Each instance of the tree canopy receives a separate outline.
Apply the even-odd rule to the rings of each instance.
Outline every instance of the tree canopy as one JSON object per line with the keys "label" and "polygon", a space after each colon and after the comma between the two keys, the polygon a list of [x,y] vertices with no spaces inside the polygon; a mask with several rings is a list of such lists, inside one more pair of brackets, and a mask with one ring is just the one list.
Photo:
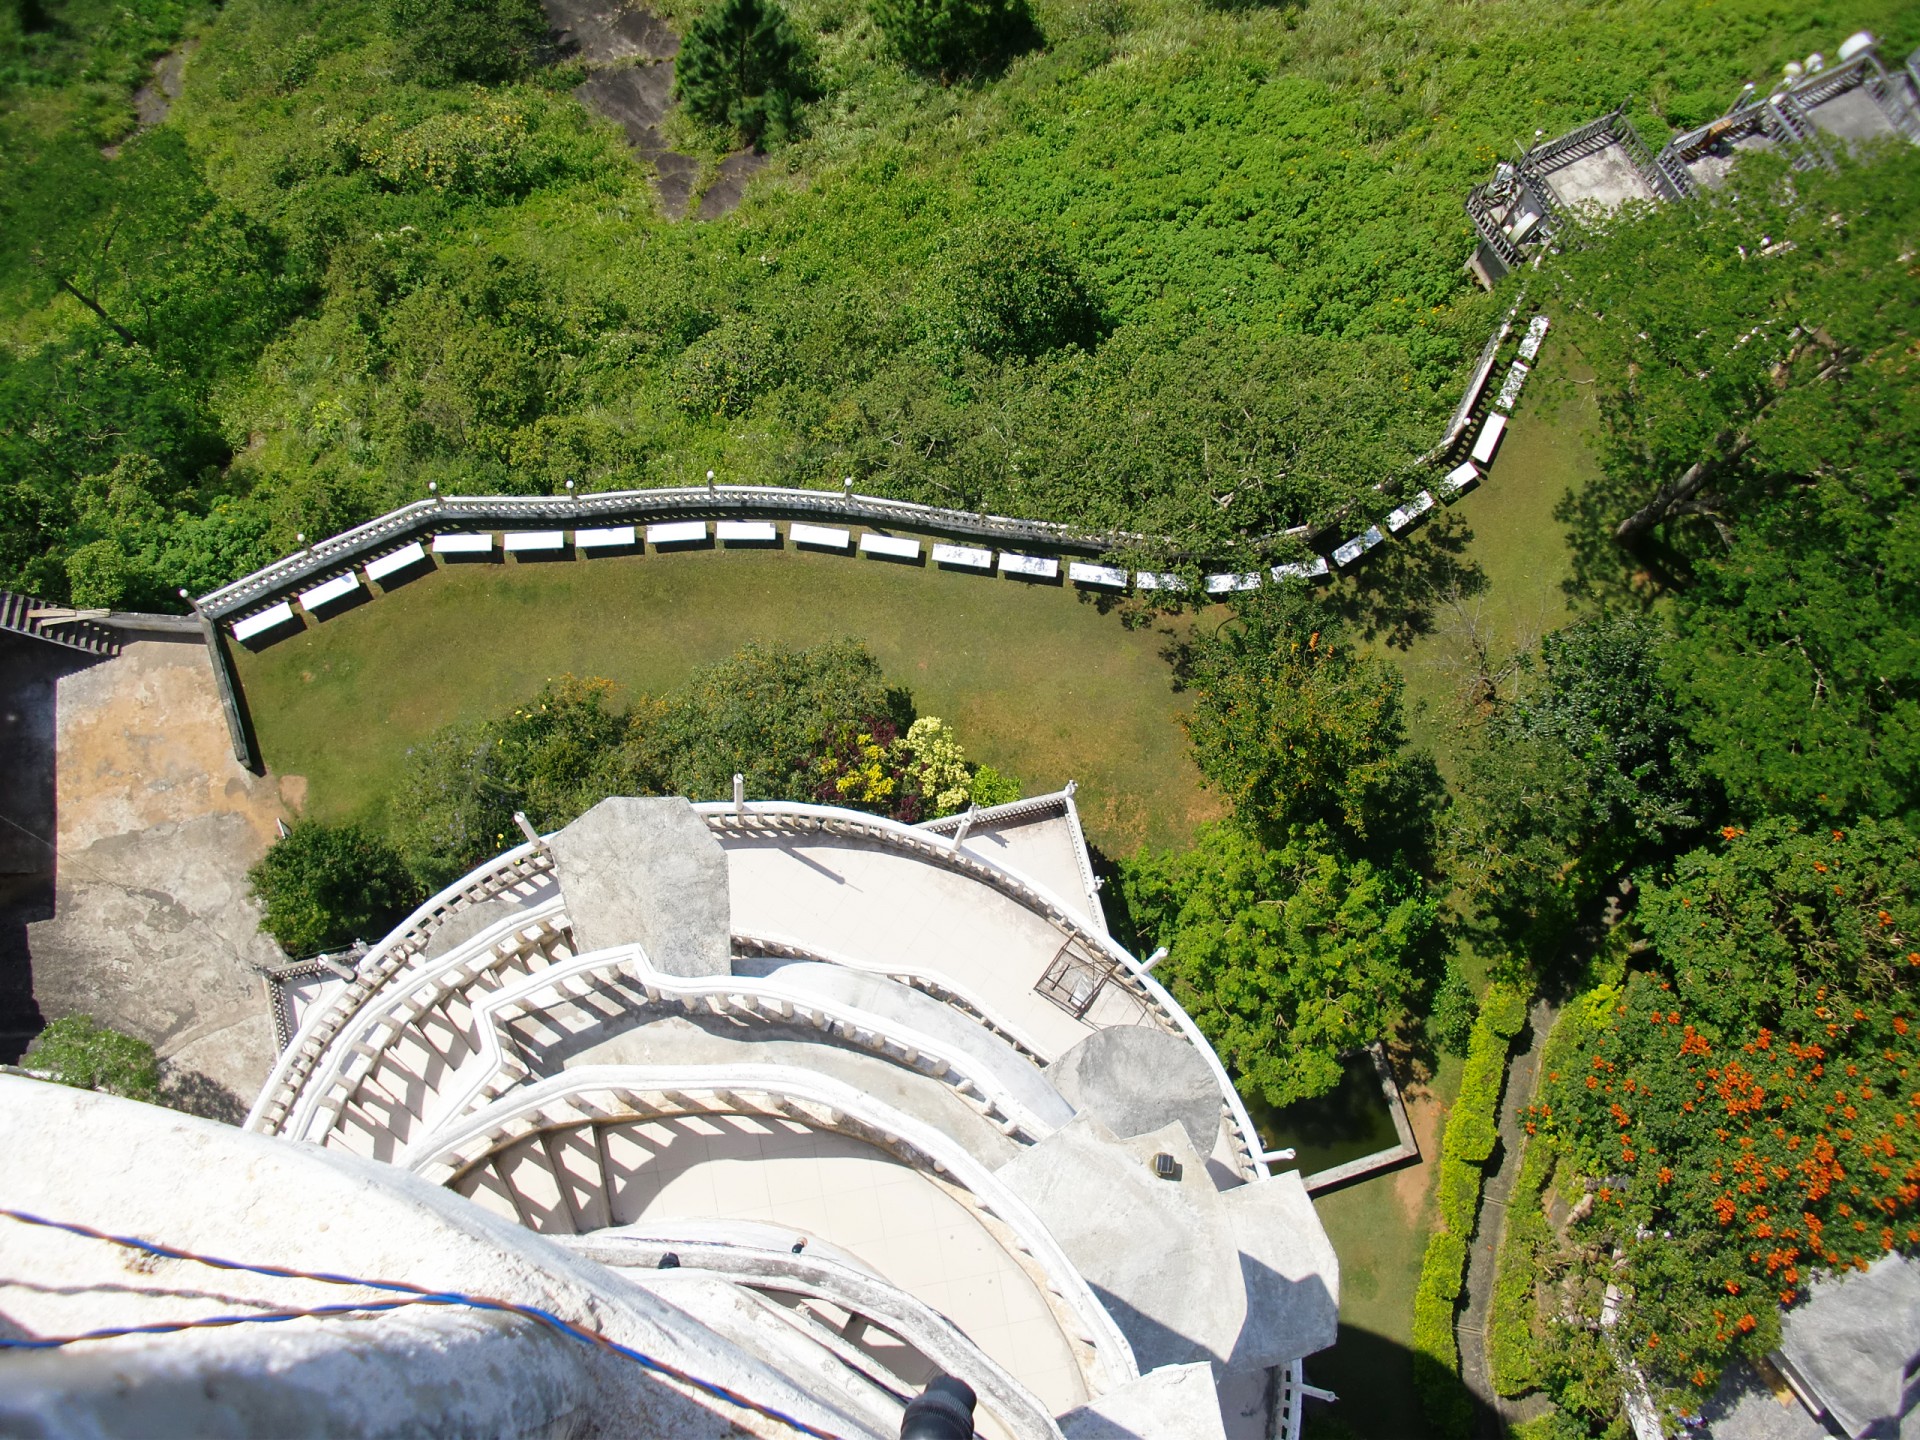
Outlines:
{"label": "tree canopy", "polygon": [[1437,936],[1435,902],[1420,883],[1403,872],[1385,871],[1303,836],[1271,849],[1238,823],[1224,822],[1204,829],[1191,850],[1177,854],[1144,853],[1121,866],[1124,899],[1142,945],[1165,945],[1170,953],[1163,971],[1174,996],[1202,1028],[1238,1082],[1277,1106],[1325,1093],[1340,1084],[1344,1054],[1384,1036],[1433,977]]}
{"label": "tree canopy", "polygon": [[870,0],[870,12],[893,52],[909,67],[946,78],[996,69],[1012,56],[1036,44],[1039,36],[1027,0]]}
{"label": "tree canopy", "polygon": [[688,27],[675,63],[675,93],[696,116],[710,123],[729,127],[750,144],[785,142],[798,128],[798,107],[817,94],[807,47],[779,0],[719,0]]}
{"label": "tree canopy", "polygon": [[296,820],[248,873],[252,896],[264,907],[260,928],[275,939],[289,956],[300,958],[345,947],[357,939],[372,943],[385,935],[419,900],[419,891],[400,854],[381,836],[357,824],[328,824],[310,819]]}

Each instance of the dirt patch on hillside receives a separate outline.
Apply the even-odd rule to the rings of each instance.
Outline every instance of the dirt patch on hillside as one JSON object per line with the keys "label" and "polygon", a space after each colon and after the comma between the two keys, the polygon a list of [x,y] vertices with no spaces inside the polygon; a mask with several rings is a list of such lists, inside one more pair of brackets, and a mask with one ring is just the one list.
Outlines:
{"label": "dirt patch on hillside", "polygon": [[[592,67],[592,74],[572,92],[590,111],[620,125],[634,154],[654,167],[656,192],[663,213],[674,219],[685,218],[692,208],[703,168],[699,159],[671,149],[660,125],[673,106],[674,58],[680,51],[680,37],[666,21],[641,4],[610,0],[542,0],[561,54]],[[747,178],[764,163],[764,157],[745,150],[725,158],[700,200],[693,218],[707,220],[729,213],[739,205]]]}
{"label": "dirt patch on hillside", "polygon": [[172,103],[179,98],[183,89],[185,64],[197,47],[198,41],[191,41],[177,49],[169,52],[154,62],[151,80],[137,89],[131,97],[137,123],[132,133],[119,142],[103,147],[102,153],[105,158],[116,159],[126,141],[164,122],[170,113]]}

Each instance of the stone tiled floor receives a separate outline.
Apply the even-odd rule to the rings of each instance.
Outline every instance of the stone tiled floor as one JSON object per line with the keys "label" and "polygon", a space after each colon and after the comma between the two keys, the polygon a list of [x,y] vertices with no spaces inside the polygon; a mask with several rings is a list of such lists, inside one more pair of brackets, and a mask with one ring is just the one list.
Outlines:
{"label": "stone tiled floor", "polygon": [[[761,1117],[715,1115],[609,1126],[605,1146],[612,1177],[612,1222],[727,1219],[762,1221],[792,1229],[834,1246],[943,1313],[1057,1413],[1086,1398],[1071,1352],[1039,1289],[968,1209],[924,1175],[861,1141]],[[501,1162],[517,1192],[544,1211],[555,1204],[559,1193],[541,1158],[522,1146]]]}
{"label": "stone tiled floor", "polygon": [[[1016,1025],[1051,1057],[1064,1052],[1093,1029],[1036,994],[1033,988],[1065,937],[1042,917],[981,884],[950,871],[878,847],[836,840],[821,844],[793,838],[740,840],[726,839],[732,897],[732,924],[736,933],[781,935],[829,952],[882,962],[909,957],[916,968],[946,973]],[[1108,985],[1090,1015],[1102,1025],[1138,1022],[1141,1010],[1120,988]]]}

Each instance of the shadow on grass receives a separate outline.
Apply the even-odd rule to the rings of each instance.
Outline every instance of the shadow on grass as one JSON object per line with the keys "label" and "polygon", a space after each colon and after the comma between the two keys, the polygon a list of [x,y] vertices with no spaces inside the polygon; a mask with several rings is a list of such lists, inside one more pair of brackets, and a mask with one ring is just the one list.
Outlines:
{"label": "shadow on grass", "polygon": [[1383,639],[1390,647],[1404,650],[1435,629],[1435,614],[1444,602],[1471,598],[1485,592],[1490,584],[1483,568],[1466,554],[1475,537],[1462,512],[1450,511],[1436,516],[1409,540],[1376,548],[1362,565],[1352,586],[1342,586],[1330,596],[1330,603],[1369,640]]}
{"label": "shadow on grass", "polygon": [[[1440,1433],[1428,1421],[1414,1385],[1416,1357],[1408,1347],[1388,1337],[1342,1323],[1335,1346],[1306,1358],[1307,1382],[1341,1397],[1334,1403],[1306,1400],[1302,1433],[1306,1440],[1422,1440]],[[1468,1392],[1454,1377],[1457,1398],[1469,1418],[1466,1434],[1500,1435],[1500,1422],[1494,1409]]]}

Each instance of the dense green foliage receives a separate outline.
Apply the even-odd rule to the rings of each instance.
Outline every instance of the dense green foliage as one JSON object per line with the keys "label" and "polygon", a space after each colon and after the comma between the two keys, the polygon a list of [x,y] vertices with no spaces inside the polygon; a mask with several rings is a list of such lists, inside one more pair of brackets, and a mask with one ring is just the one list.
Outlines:
{"label": "dense green foliage", "polygon": [[1220,1053],[1236,1081],[1278,1106],[1324,1094],[1340,1082],[1343,1055],[1389,1035],[1441,979],[1443,949],[1436,896],[1424,869],[1439,786],[1430,760],[1407,749],[1400,709],[1401,680],[1396,669],[1349,644],[1338,620],[1294,593],[1264,590],[1240,597],[1231,620],[1193,640],[1189,659],[1196,704],[1189,725],[1194,757],[1206,779],[1232,806],[1232,820],[1204,829],[1192,850],[1173,856],[1144,851],[1120,866],[1126,921],[1142,946],[1167,946],[1169,987]]}
{"label": "dense green foliage", "polygon": [[465,82],[496,82],[518,78],[529,67],[547,36],[546,18],[537,0],[384,0],[385,18],[396,48],[412,76],[432,85]]}
{"label": "dense green foliage", "polygon": [[1459,1377],[1459,1352],[1454,1330],[1454,1312],[1465,1281],[1469,1243],[1475,1234],[1485,1165],[1494,1150],[1508,1051],[1526,1024],[1528,994],[1503,984],[1492,985],[1469,1034],[1466,1069],[1443,1135],[1436,1192],[1440,1224],[1429,1239],[1415,1296],[1413,1323],[1414,1377],[1429,1424],[1444,1438],[1462,1440],[1471,1432],[1472,1412],[1469,1396]]}
{"label": "dense green foliage", "polygon": [[1631,614],[1602,614],[1543,637],[1536,665],[1512,700],[1496,709],[1474,738],[1453,819],[1452,868],[1459,882],[1480,904],[1480,928],[1494,946],[1514,947],[1526,955],[1547,958],[1607,886],[1634,864],[1699,833],[1717,798],[1700,774],[1697,754],[1662,671],[1666,634],[1661,623]]}
{"label": "dense green foliage", "polygon": [[1430,759],[1407,748],[1401,697],[1404,683],[1396,667],[1348,642],[1333,619],[1293,590],[1269,589],[1255,592],[1237,607],[1234,619],[1196,645],[1191,673],[1198,700],[1189,726],[1196,761],[1209,783],[1227,798],[1240,816],[1273,843],[1308,831],[1323,831],[1358,851],[1385,856],[1425,856],[1438,780]]}
{"label": "dense green foliage", "polygon": [[[1777,4],[1498,4],[1463,15],[1435,0],[1384,12],[1351,0],[1221,11],[1187,0],[1040,0],[1035,16],[1048,42],[988,82],[946,87],[900,68],[859,0],[800,0],[792,13],[825,97],[801,110],[810,136],[789,146],[738,216],[704,225],[657,217],[644,167],[567,92],[578,71],[542,67],[530,0],[410,10],[343,0],[235,0],[221,7],[44,0],[45,26],[0,11],[0,475],[0,585],[156,605],[426,489],[533,491],[686,481],[704,474],[815,485],[855,473],[870,492],[1166,534],[1200,551],[1331,514],[1425,450],[1495,310],[1459,273],[1469,236],[1458,197],[1514,135],[1581,120],[1634,93],[1675,125],[1699,121],[1738,76],[1830,40],[1828,20]],[[1070,266],[1011,277],[1040,295],[1063,273],[1098,303],[1097,334],[1076,301],[1036,336],[956,353],[948,318],[953,232],[983,222],[1028,226]],[[132,141],[131,88],[182,30],[199,40],[168,123]],[[137,532],[75,499],[125,461],[157,506]],[[1905,43],[1897,6],[1876,0],[1853,18]],[[508,79],[446,85],[438,67]],[[668,7],[684,33],[705,7]]]}
{"label": "dense green foliage", "polygon": [[48,1024],[33,1041],[22,1061],[23,1068],[44,1073],[60,1084],[106,1092],[151,1103],[159,1103],[159,1070],[152,1045],[98,1024],[89,1014],[65,1016]]}
{"label": "dense green foliage", "polygon": [[895,55],[910,67],[945,78],[1001,66],[1011,56],[1036,44],[1038,37],[1026,0],[870,0],[870,13]]}
{"label": "dense green foliage", "polygon": [[1607,485],[1585,498],[1589,521],[1620,521],[1650,562],[1683,584],[1668,672],[1707,770],[1726,786],[1737,813],[1912,814],[1920,797],[1920,618],[1913,578],[1919,571],[1920,390],[1912,374],[1917,281],[1909,261],[1920,210],[1920,158],[1904,145],[1868,164],[1792,176],[1761,164],[1699,206],[1616,225],[1595,245],[1562,258],[1556,283],[1570,299],[1570,335],[1601,373]]}
{"label": "dense green foliage", "polygon": [[400,854],[382,837],[356,824],[330,825],[304,818],[294,822],[248,873],[252,896],[263,908],[260,926],[289,956],[304,957],[345,947],[356,940],[371,942],[384,936],[418,901],[418,891]]}
{"label": "dense green foliage", "polygon": [[749,144],[785,142],[797,128],[799,107],[816,93],[805,44],[778,0],[719,0],[688,28],[675,63],[675,94],[695,116],[710,123],[729,127]]}
{"label": "dense green foliage", "polygon": [[1236,822],[1207,827],[1192,850],[1172,856],[1144,852],[1121,870],[1125,902],[1143,943],[1166,945],[1171,958],[1163,971],[1173,995],[1207,1034],[1238,1082],[1277,1106],[1326,1092],[1339,1083],[1345,1053],[1381,1037],[1419,992],[1433,957],[1436,919],[1433,901],[1418,883],[1302,837],[1270,850]]}
{"label": "dense green foliage", "polygon": [[560,677],[530,699],[474,724],[446,726],[413,752],[389,821],[395,842],[421,885],[437,889],[518,840],[517,810],[542,832],[559,828],[608,795],[670,794],[701,801],[731,798],[733,775],[743,776],[747,798],[832,803],[913,821],[1019,797],[1018,782],[969,761],[950,727],[935,717],[915,717],[910,692],[891,685],[870,653],[851,640],[798,649],[754,644],[724,662],[697,670],[683,685],[658,696],[641,695],[623,708],[607,680]]}

